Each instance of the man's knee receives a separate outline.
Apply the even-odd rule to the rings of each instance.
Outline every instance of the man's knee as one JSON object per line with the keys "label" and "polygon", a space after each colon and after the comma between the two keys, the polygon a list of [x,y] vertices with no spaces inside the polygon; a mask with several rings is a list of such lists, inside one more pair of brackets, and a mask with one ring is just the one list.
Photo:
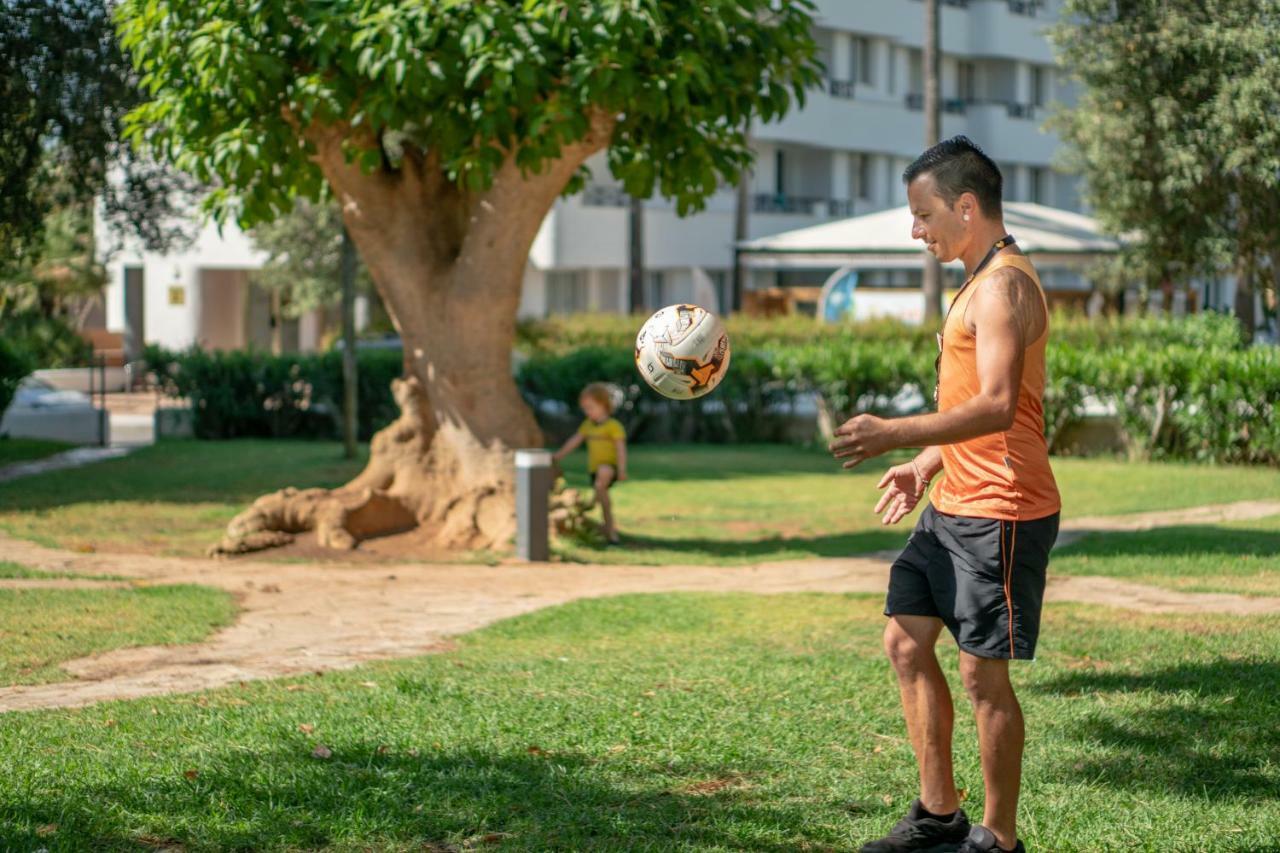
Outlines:
{"label": "man's knee", "polygon": [[962,683],[973,704],[1000,704],[1009,700],[1013,695],[1012,687],[1008,676],[1008,660],[983,658],[961,652],[959,667]]}
{"label": "man's knee", "polygon": [[891,619],[887,625],[884,634],[884,648],[893,667],[900,673],[906,673],[918,671],[934,658],[934,643],[926,636],[920,636],[909,631],[895,619]]}

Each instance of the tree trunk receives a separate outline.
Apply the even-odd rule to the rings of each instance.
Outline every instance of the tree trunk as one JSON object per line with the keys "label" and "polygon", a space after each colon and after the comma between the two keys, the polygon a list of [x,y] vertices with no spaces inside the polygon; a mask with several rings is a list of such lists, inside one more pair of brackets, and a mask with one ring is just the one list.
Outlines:
{"label": "tree trunk", "polygon": [[355,319],[356,250],[348,231],[344,227],[342,238],[341,263],[341,301],[343,349],[342,369],[343,379],[343,405],[342,409],[344,452],[345,458],[355,458],[358,435],[358,385]]}
{"label": "tree trunk", "polygon": [[1242,339],[1247,343],[1252,343],[1255,334],[1256,324],[1255,304],[1253,283],[1254,265],[1247,253],[1242,253],[1237,261],[1234,309],[1239,323]]}
{"label": "tree trunk", "polygon": [[582,162],[609,142],[614,118],[595,114],[588,138],[568,147],[542,173],[523,175],[510,155],[487,191],[472,193],[447,180],[433,156],[410,152],[399,169],[364,173],[341,152],[346,129],[334,126],[305,129],[318,163],[342,204],[344,221],[402,338],[406,375],[392,384],[401,417],[373,437],[368,465],[353,481],[337,489],[288,489],[262,497],[233,520],[214,554],[240,553],[287,543],[300,533],[313,530],[321,546],[350,550],[367,538],[417,529],[416,542],[429,549],[485,549],[507,547],[515,531],[513,449],[543,445],[541,433],[511,374],[511,353],[525,263],[531,243],[548,210]]}
{"label": "tree trunk", "polygon": [[645,263],[644,256],[644,200],[633,197],[628,197],[628,274],[629,278],[628,291],[628,309],[631,314],[642,313],[646,307],[644,280]]}
{"label": "tree trunk", "polygon": [[721,308],[735,313],[742,310],[743,292],[746,285],[746,269],[737,246],[748,238],[751,197],[751,187],[752,175],[750,171],[744,169],[737,182],[734,221],[734,262],[731,287],[730,304]]}

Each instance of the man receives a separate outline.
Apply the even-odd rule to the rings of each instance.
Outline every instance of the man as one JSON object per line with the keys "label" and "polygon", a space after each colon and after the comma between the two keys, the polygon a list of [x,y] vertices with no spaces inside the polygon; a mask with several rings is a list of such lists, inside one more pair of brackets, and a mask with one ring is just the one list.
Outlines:
{"label": "man", "polygon": [[[1015,830],[1024,737],[1023,716],[1009,679],[1008,661],[1034,657],[1049,553],[1057,536],[1060,500],[1042,431],[1048,310],[1036,272],[1004,228],[1001,203],[1002,177],[996,165],[966,137],[955,137],[927,150],[903,173],[913,218],[913,233],[939,261],[962,260],[968,278],[950,306],[939,339],[937,413],[890,420],[860,414],[839,427],[830,450],[849,467],[897,447],[925,447],[912,461],[889,469],[878,486],[886,490],[875,507],[885,524],[896,523],[915,508],[931,479],[941,471],[924,512],[891,570],[886,607],[885,649],[897,675],[908,732],[919,768],[920,796],[888,836],[862,846],[863,853],[958,850],[964,853],[1024,850]],[[959,803],[952,767],[953,702],[934,649],[944,625],[958,642],[960,673],[976,714],[985,792],[983,823],[971,826]]]}

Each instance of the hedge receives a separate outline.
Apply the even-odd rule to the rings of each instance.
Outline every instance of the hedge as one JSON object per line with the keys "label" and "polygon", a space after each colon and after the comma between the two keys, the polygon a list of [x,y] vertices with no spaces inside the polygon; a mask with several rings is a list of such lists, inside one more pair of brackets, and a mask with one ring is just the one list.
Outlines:
{"label": "hedge", "polygon": [[[335,438],[341,436],[342,358],[340,351],[311,355],[274,355],[257,351],[208,352],[197,348],[176,352],[149,345],[143,356],[162,394],[191,402],[194,432],[197,438],[278,437]],[[400,349],[358,351],[358,435],[364,441],[399,415],[389,385],[403,371]]]}
{"label": "hedge", "polygon": [[[661,398],[639,379],[633,360],[634,318],[605,316],[522,324],[518,341],[523,361],[516,373],[518,386],[554,440],[578,423],[577,399],[580,389],[593,380],[614,383],[623,393],[619,415],[635,441],[779,441],[795,434],[791,405],[803,394],[816,394],[825,415],[837,421],[859,411],[889,413],[904,388],[914,387],[926,401],[932,394],[935,347],[932,331],[886,322],[831,327],[793,318],[767,321],[743,318],[728,323],[733,349],[731,368],[715,394],[681,404]],[[1280,465],[1280,349],[1242,346],[1232,317],[1201,315],[1179,320],[1153,318],[1095,321],[1057,316],[1047,356],[1048,380],[1044,401],[1047,439],[1053,447],[1066,428],[1081,420],[1090,400],[1112,406],[1136,457]],[[246,436],[338,436],[341,381],[341,354],[275,357],[255,352],[208,353],[197,350],[175,353],[149,348],[147,356],[164,393],[192,400],[197,436],[211,438]],[[389,384],[402,368],[399,350],[360,351],[360,436],[366,439],[397,415]]]}
{"label": "hedge", "polygon": [[4,338],[0,336],[0,418],[4,414],[12,400],[21,382],[32,371],[32,362],[25,352],[15,347]]}

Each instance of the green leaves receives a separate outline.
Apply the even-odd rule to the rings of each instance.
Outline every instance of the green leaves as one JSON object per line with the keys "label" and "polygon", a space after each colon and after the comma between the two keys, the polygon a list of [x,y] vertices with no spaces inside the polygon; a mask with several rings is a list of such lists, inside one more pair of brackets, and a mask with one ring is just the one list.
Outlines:
{"label": "green leaves", "polygon": [[1280,244],[1276,199],[1280,192],[1280,3],[1275,0],[1155,1],[1067,0],[1063,21],[1052,33],[1062,64],[1083,87],[1076,106],[1059,114],[1052,122],[1069,145],[1065,165],[1086,175],[1086,198],[1105,225],[1116,233],[1136,233],[1130,275],[1154,283],[1169,276],[1182,281],[1196,274],[1215,273],[1238,254],[1258,253]]}
{"label": "green leaves", "polygon": [[[600,110],[620,117],[609,163],[615,175],[636,195],[666,194],[685,212],[698,209],[720,185],[733,182],[750,157],[742,131],[752,121],[779,118],[818,78],[809,0],[779,4],[766,0],[495,0],[483,4],[448,0],[318,0],[281,9],[278,4],[173,0],[123,0],[117,13],[120,30],[153,101],[130,115],[134,138],[193,172],[232,191],[209,202],[248,225],[286,209],[294,192],[313,198],[321,182],[286,114],[303,124],[346,122],[373,130],[369,138],[402,133],[408,144],[435,154],[445,175],[468,191],[483,191],[510,156],[526,174],[539,172],[590,131],[589,116]],[[389,168],[377,150],[360,156],[367,171]]]}

